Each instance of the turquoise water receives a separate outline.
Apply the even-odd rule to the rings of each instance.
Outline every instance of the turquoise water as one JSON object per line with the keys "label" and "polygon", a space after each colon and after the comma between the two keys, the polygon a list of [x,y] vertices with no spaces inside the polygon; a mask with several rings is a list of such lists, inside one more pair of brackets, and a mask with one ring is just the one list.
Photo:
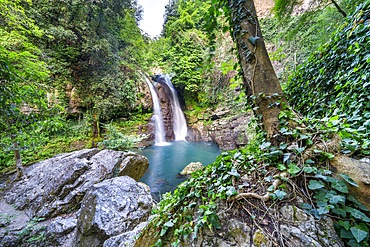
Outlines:
{"label": "turquoise water", "polygon": [[221,152],[217,144],[208,142],[194,142],[176,141],[168,143],[170,145],[164,145],[160,146],[156,145],[148,147],[142,150],[140,154],[141,154],[148,158],[150,164],[147,171],[140,181],[146,183],[151,189],[151,193],[158,196],[166,192],[173,191],[177,185],[187,178],[180,178],[177,176],[180,171],[191,162],[200,162],[204,165],[207,165],[215,161],[216,158]]}

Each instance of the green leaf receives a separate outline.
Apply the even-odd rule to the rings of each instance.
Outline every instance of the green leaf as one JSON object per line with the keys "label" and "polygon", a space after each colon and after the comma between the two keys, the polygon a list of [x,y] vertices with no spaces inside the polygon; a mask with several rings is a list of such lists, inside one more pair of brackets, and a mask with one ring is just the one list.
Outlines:
{"label": "green leaf", "polygon": [[368,212],[370,212],[370,209],[367,208],[353,196],[351,195],[350,195],[346,198],[350,201],[354,203],[357,207],[363,211]]}
{"label": "green leaf", "polygon": [[237,193],[236,189],[232,186],[228,186],[227,188],[226,195],[228,196],[232,196],[237,194]]}
{"label": "green leaf", "polygon": [[348,188],[346,184],[345,185],[344,181],[338,180],[337,181],[333,181],[331,184],[333,188],[340,192],[344,193],[348,193]]}
{"label": "green leaf", "polygon": [[284,163],[288,161],[290,159],[291,153],[284,153],[283,157],[283,161]]}
{"label": "green leaf", "polygon": [[349,240],[347,244],[351,247],[365,247],[365,246],[356,242],[356,240],[352,239],[350,240]]}
{"label": "green leaf", "polygon": [[362,220],[362,221],[370,223],[370,218],[368,217],[362,212],[358,210],[351,207],[345,207],[344,209],[345,211],[350,213],[352,217],[353,217],[357,219]]}
{"label": "green leaf", "polygon": [[221,229],[221,224],[220,224],[218,216],[214,213],[210,214],[208,217],[208,221],[209,221],[213,228],[217,229]]}
{"label": "green leaf", "polygon": [[258,147],[263,150],[271,146],[271,143],[269,142],[265,142],[263,143]]}
{"label": "green leaf", "polygon": [[339,176],[340,176],[349,184],[356,187],[359,187],[355,181],[346,174],[339,174]]}
{"label": "green leaf", "polygon": [[318,170],[317,169],[317,168],[309,166],[303,168],[303,172],[308,173],[312,173]]}
{"label": "green leaf", "polygon": [[324,183],[321,181],[315,180],[311,180],[309,183],[308,188],[312,190],[315,190],[320,189],[325,187]]}
{"label": "green leaf", "polygon": [[329,201],[330,204],[336,204],[340,203],[344,204],[345,202],[345,197],[340,195],[335,195],[331,197]]}
{"label": "green leaf", "polygon": [[285,199],[284,198],[287,194],[287,193],[281,190],[276,190],[273,194],[275,195],[277,199],[281,200]]}
{"label": "green leaf", "polygon": [[338,223],[338,225],[342,226],[345,230],[349,230],[351,226],[351,223],[349,221],[345,221],[339,220]]}
{"label": "green leaf", "polygon": [[289,170],[287,170],[289,174],[294,175],[295,175],[301,171],[301,168],[300,168],[294,164],[289,164],[288,169]]}
{"label": "green leaf", "polygon": [[331,210],[332,212],[333,213],[344,218],[345,216],[346,218],[346,211],[340,208],[335,208]]}
{"label": "green leaf", "polygon": [[350,230],[352,234],[358,243],[359,243],[369,235],[368,231],[366,231],[362,229],[357,225],[354,225],[356,226],[350,228]]}
{"label": "green leaf", "polygon": [[286,170],[286,166],[283,164],[278,164],[277,169],[281,171],[282,171]]}
{"label": "green leaf", "polygon": [[228,174],[236,177],[240,177],[240,175],[237,170],[233,167],[229,173],[228,171]]}
{"label": "green leaf", "polygon": [[169,227],[173,227],[174,226],[174,222],[173,224],[172,220],[169,221],[164,224],[164,226]]}

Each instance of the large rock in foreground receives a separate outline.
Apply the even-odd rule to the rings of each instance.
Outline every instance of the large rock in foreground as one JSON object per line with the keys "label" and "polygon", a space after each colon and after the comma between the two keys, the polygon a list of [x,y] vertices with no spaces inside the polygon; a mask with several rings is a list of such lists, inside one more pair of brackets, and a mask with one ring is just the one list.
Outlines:
{"label": "large rock in foreground", "polygon": [[133,179],[124,175],[124,177],[118,177],[107,180],[93,186],[85,196],[82,202],[80,215],[78,219],[78,230],[77,245],[83,247],[89,247],[102,246],[105,240],[114,236],[131,231],[138,225],[148,219],[153,205],[153,201],[147,186],[141,183],[138,183]]}
{"label": "large rock in foreground", "polygon": [[355,196],[358,200],[368,208],[370,208],[370,163],[359,160],[354,159],[343,155],[338,155],[331,161],[331,165],[336,169],[336,173],[340,174],[343,173],[348,175],[357,183],[358,187],[353,186],[349,185],[350,193]]}
{"label": "large rock in foreground", "polygon": [[89,188],[95,184],[118,175],[128,175],[138,180],[142,177],[149,165],[148,160],[144,157],[131,152],[122,152],[109,150],[87,149],[56,156],[28,167],[25,172],[27,179],[23,179],[10,185],[10,188],[6,188],[3,195],[6,202],[13,205],[16,209],[25,211],[29,217],[40,217],[45,218],[57,216],[78,209],[80,203],[83,197]]}
{"label": "large rock in foreground", "polygon": [[[131,152],[121,152],[109,150],[88,149],[56,156],[52,158],[35,164],[27,168],[25,172],[25,177],[18,181],[9,182],[1,186],[4,190],[0,196],[0,246],[8,247],[13,246],[54,246],[71,247],[78,246],[78,242],[84,243],[86,239],[95,239],[100,245],[85,244],[85,246],[102,246],[105,239],[109,237],[119,235],[113,242],[117,243],[124,242],[130,242],[139,228],[134,228],[140,223],[146,220],[152,207],[152,199],[147,186],[134,180],[139,180],[146,170],[149,164],[146,158]],[[82,230],[78,236],[77,228]]]}

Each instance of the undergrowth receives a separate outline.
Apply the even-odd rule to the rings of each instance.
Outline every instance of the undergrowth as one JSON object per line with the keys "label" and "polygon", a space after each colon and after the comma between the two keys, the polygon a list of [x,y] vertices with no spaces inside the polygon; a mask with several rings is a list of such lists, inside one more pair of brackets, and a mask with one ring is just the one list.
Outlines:
{"label": "undergrowth", "polygon": [[[254,223],[265,230],[264,234],[271,239],[275,238],[281,243],[285,242],[283,238],[277,234],[277,228],[274,232],[270,232],[255,217],[258,206],[258,201],[262,201],[266,198],[266,209],[282,203],[296,204],[310,214],[319,219],[325,216],[331,216],[335,223],[335,227],[340,238],[350,246],[369,246],[369,237],[370,219],[365,213],[370,211],[355,198],[348,194],[348,186],[358,186],[349,176],[344,174],[336,175],[331,171],[329,163],[336,153],[330,149],[331,143],[335,138],[336,130],[330,127],[331,121],[324,123],[310,119],[310,125],[305,119],[297,120],[298,125],[307,127],[289,128],[288,120],[293,116],[291,111],[286,110],[280,116],[282,125],[281,132],[288,141],[276,147],[266,140],[262,131],[257,134],[255,139],[242,149],[222,153],[214,163],[197,172],[193,173],[191,178],[180,184],[174,192],[165,194],[157,207],[153,212],[154,216],[150,223],[157,233],[155,246],[179,246],[185,243],[194,241],[207,229],[216,232],[222,228],[218,215],[219,205],[223,202],[228,203],[231,208],[236,201],[247,201],[255,206],[249,210],[244,208]],[[249,183],[245,183],[241,178],[245,175],[253,180]],[[318,149],[323,142],[330,148],[326,150]]]}
{"label": "undergrowth", "polygon": [[310,117],[323,118],[327,121],[332,120],[331,123],[336,126],[342,138],[343,153],[361,157],[370,155],[370,38],[370,1],[360,6],[332,36],[329,41],[309,57],[306,62],[299,67],[296,72],[291,75],[285,89],[290,104],[299,112]]}

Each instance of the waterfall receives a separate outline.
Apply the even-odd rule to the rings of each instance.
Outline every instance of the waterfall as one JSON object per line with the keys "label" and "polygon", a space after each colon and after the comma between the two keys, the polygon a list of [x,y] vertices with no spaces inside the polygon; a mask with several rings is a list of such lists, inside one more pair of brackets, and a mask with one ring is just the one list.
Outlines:
{"label": "waterfall", "polygon": [[187,127],[185,117],[180,105],[178,97],[177,92],[170,80],[169,75],[165,75],[164,77],[165,77],[164,83],[170,88],[171,94],[171,105],[173,116],[173,128],[175,136],[175,140],[185,140],[185,138],[187,134]]}
{"label": "waterfall", "polygon": [[162,143],[166,142],[164,124],[163,118],[161,110],[160,100],[159,100],[157,92],[155,88],[149,79],[145,76],[144,77],[146,82],[149,87],[151,94],[153,102],[153,108],[154,112],[153,117],[155,125],[155,143]]}

